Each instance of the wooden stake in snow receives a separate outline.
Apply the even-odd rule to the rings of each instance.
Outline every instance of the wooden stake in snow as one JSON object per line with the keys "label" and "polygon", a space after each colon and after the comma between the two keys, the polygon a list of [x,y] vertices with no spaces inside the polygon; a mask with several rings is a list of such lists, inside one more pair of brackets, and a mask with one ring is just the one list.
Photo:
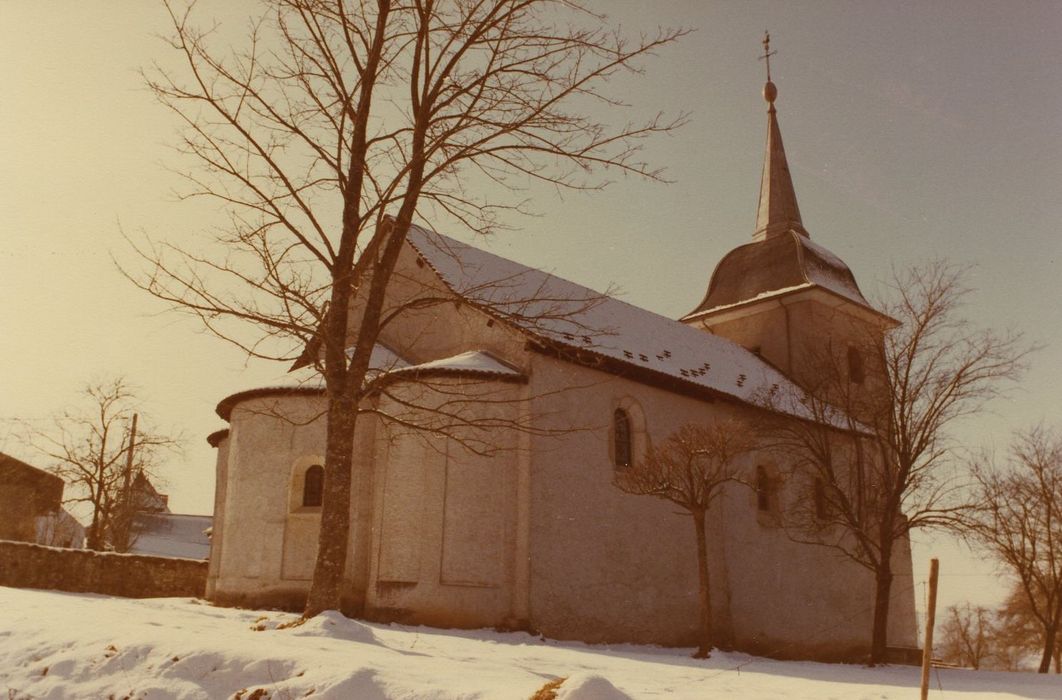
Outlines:
{"label": "wooden stake in snow", "polygon": [[929,580],[929,598],[928,602],[923,654],[921,684],[921,700],[927,700],[930,668],[933,648],[933,633],[935,622],[935,614],[939,560],[934,557],[931,561]]}

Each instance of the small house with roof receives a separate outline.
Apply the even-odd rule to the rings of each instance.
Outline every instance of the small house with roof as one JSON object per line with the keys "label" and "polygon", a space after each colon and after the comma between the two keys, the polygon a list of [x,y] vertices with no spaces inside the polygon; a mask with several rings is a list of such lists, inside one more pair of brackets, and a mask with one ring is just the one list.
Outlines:
{"label": "small house with roof", "polygon": [[0,453],[0,539],[33,542],[37,542],[37,519],[60,512],[65,481],[49,472],[37,468],[13,457]]}
{"label": "small house with roof", "polygon": [[59,476],[33,466],[8,455],[0,453],[0,540],[22,541],[61,547],[78,548],[83,547],[85,532],[84,527],[62,506],[65,483]]}
{"label": "small house with roof", "polygon": [[[698,589],[693,527],[665,501],[624,494],[612,485],[615,474],[685,424],[755,417],[763,394],[798,396],[807,348],[826,342],[847,345],[892,323],[865,300],[849,267],[810,237],[802,222],[778,127],[774,85],[768,82],[768,135],[756,227],[751,242],[733,249],[716,267],[703,302],[680,320],[672,320],[424,228],[411,227],[388,289],[387,309],[394,312],[372,355],[370,378],[380,387],[367,398],[356,429],[346,587],[349,605],[371,618],[442,626],[527,628],[558,639],[688,645],[696,640]],[[217,491],[207,596],[224,603],[302,607],[313,571],[319,530],[325,442],[324,391],[311,362],[277,385],[253,388],[224,398],[216,410],[229,426],[208,438],[217,449]],[[875,584],[870,573],[826,548],[794,542],[771,512],[800,497],[797,486],[771,476],[769,499],[740,484],[731,484],[709,516],[709,552],[714,568],[712,599],[718,633],[739,649],[818,658],[859,656],[867,649]],[[895,553],[890,646],[917,645],[909,546],[903,540]],[[784,465],[766,451],[746,457],[749,473],[776,475]]]}

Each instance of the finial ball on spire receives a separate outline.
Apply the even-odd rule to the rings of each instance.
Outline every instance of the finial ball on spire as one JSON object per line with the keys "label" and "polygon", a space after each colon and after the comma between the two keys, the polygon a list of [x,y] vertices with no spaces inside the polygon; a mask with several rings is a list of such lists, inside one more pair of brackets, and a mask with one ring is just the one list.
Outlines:
{"label": "finial ball on spire", "polygon": [[764,60],[766,65],[767,81],[762,92],[767,103],[773,104],[777,96],[777,89],[771,80],[770,67],[770,57],[776,54],[776,51],[770,51],[770,34],[765,30],[764,38],[762,42],[764,49],[764,53],[759,60]]}
{"label": "finial ball on spire", "polygon": [[769,80],[764,86],[763,91],[763,95],[766,101],[772,104],[775,102],[777,95],[777,89],[774,83]]}

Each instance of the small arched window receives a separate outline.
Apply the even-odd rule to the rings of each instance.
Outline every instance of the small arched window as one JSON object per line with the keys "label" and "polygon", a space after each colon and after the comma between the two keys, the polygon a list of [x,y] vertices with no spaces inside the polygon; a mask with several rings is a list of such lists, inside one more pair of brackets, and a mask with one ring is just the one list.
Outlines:
{"label": "small arched window", "polygon": [[630,416],[624,409],[615,409],[613,419],[614,463],[617,468],[625,468],[632,465],[632,436]]}
{"label": "small arched window", "polygon": [[312,465],[306,471],[304,477],[302,506],[307,507],[317,507],[322,505],[324,480],[324,468],[320,465]]}
{"label": "small arched window", "polygon": [[828,509],[825,486],[822,478],[815,478],[813,485],[813,499],[815,516],[817,520],[821,521],[827,519]]}
{"label": "small arched window", "polygon": [[858,348],[849,345],[847,352],[847,358],[849,379],[852,383],[861,384],[865,381],[865,372],[863,358]]}
{"label": "small arched window", "polygon": [[765,467],[761,465],[756,467],[756,486],[757,507],[760,512],[769,512],[771,509],[772,493],[772,483]]}

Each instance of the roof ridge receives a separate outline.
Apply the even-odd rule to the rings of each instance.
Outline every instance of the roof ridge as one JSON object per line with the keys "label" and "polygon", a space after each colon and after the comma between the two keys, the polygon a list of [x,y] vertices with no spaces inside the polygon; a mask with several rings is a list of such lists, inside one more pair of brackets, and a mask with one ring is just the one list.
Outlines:
{"label": "roof ridge", "polygon": [[[557,350],[567,348],[576,351],[557,353],[572,362],[591,355],[605,361],[594,365],[604,369],[616,362],[639,371],[626,375],[633,379],[645,372],[748,405],[756,405],[755,390],[784,385],[799,389],[789,378],[763,359],[730,339],[706,333],[667,316],[593,289],[541,269],[532,267],[419,225],[411,225],[406,241],[452,293],[495,318],[499,318],[526,336]],[[590,336],[553,328],[545,329],[525,326],[492,310],[489,304],[468,296],[450,275],[460,276],[482,271],[484,264],[496,261],[510,268],[502,279],[510,280],[522,275],[534,276],[539,289],[548,287],[551,282],[572,286],[577,294],[589,292],[601,298],[601,303],[585,314],[610,317],[613,322],[626,311],[633,312],[644,321],[667,331],[654,333],[652,328],[637,329],[637,317],[632,328],[636,335],[627,334],[626,341],[642,341],[625,349],[623,333],[618,332],[605,337],[615,337],[618,343],[608,344],[590,342]],[[434,246],[440,255],[451,257],[457,265],[457,270],[444,270],[444,258],[431,255]],[[488,259],[478,261],[467,260],[466,250]],[[488,286],[488,280],[475,279],[473,287]],[[652,349],[647,348],[647,336],[654,345]],[[755,381],[748,381],[754,373],[759,378]]]}
{"label": "roof ridge", "polygon": [[798,267],[800,274],[807,284],[814,284],[810,278],[808,272],[804,252],[804,247],[798,237],[800,234],[791,230],[790,233],[797,251]]}

